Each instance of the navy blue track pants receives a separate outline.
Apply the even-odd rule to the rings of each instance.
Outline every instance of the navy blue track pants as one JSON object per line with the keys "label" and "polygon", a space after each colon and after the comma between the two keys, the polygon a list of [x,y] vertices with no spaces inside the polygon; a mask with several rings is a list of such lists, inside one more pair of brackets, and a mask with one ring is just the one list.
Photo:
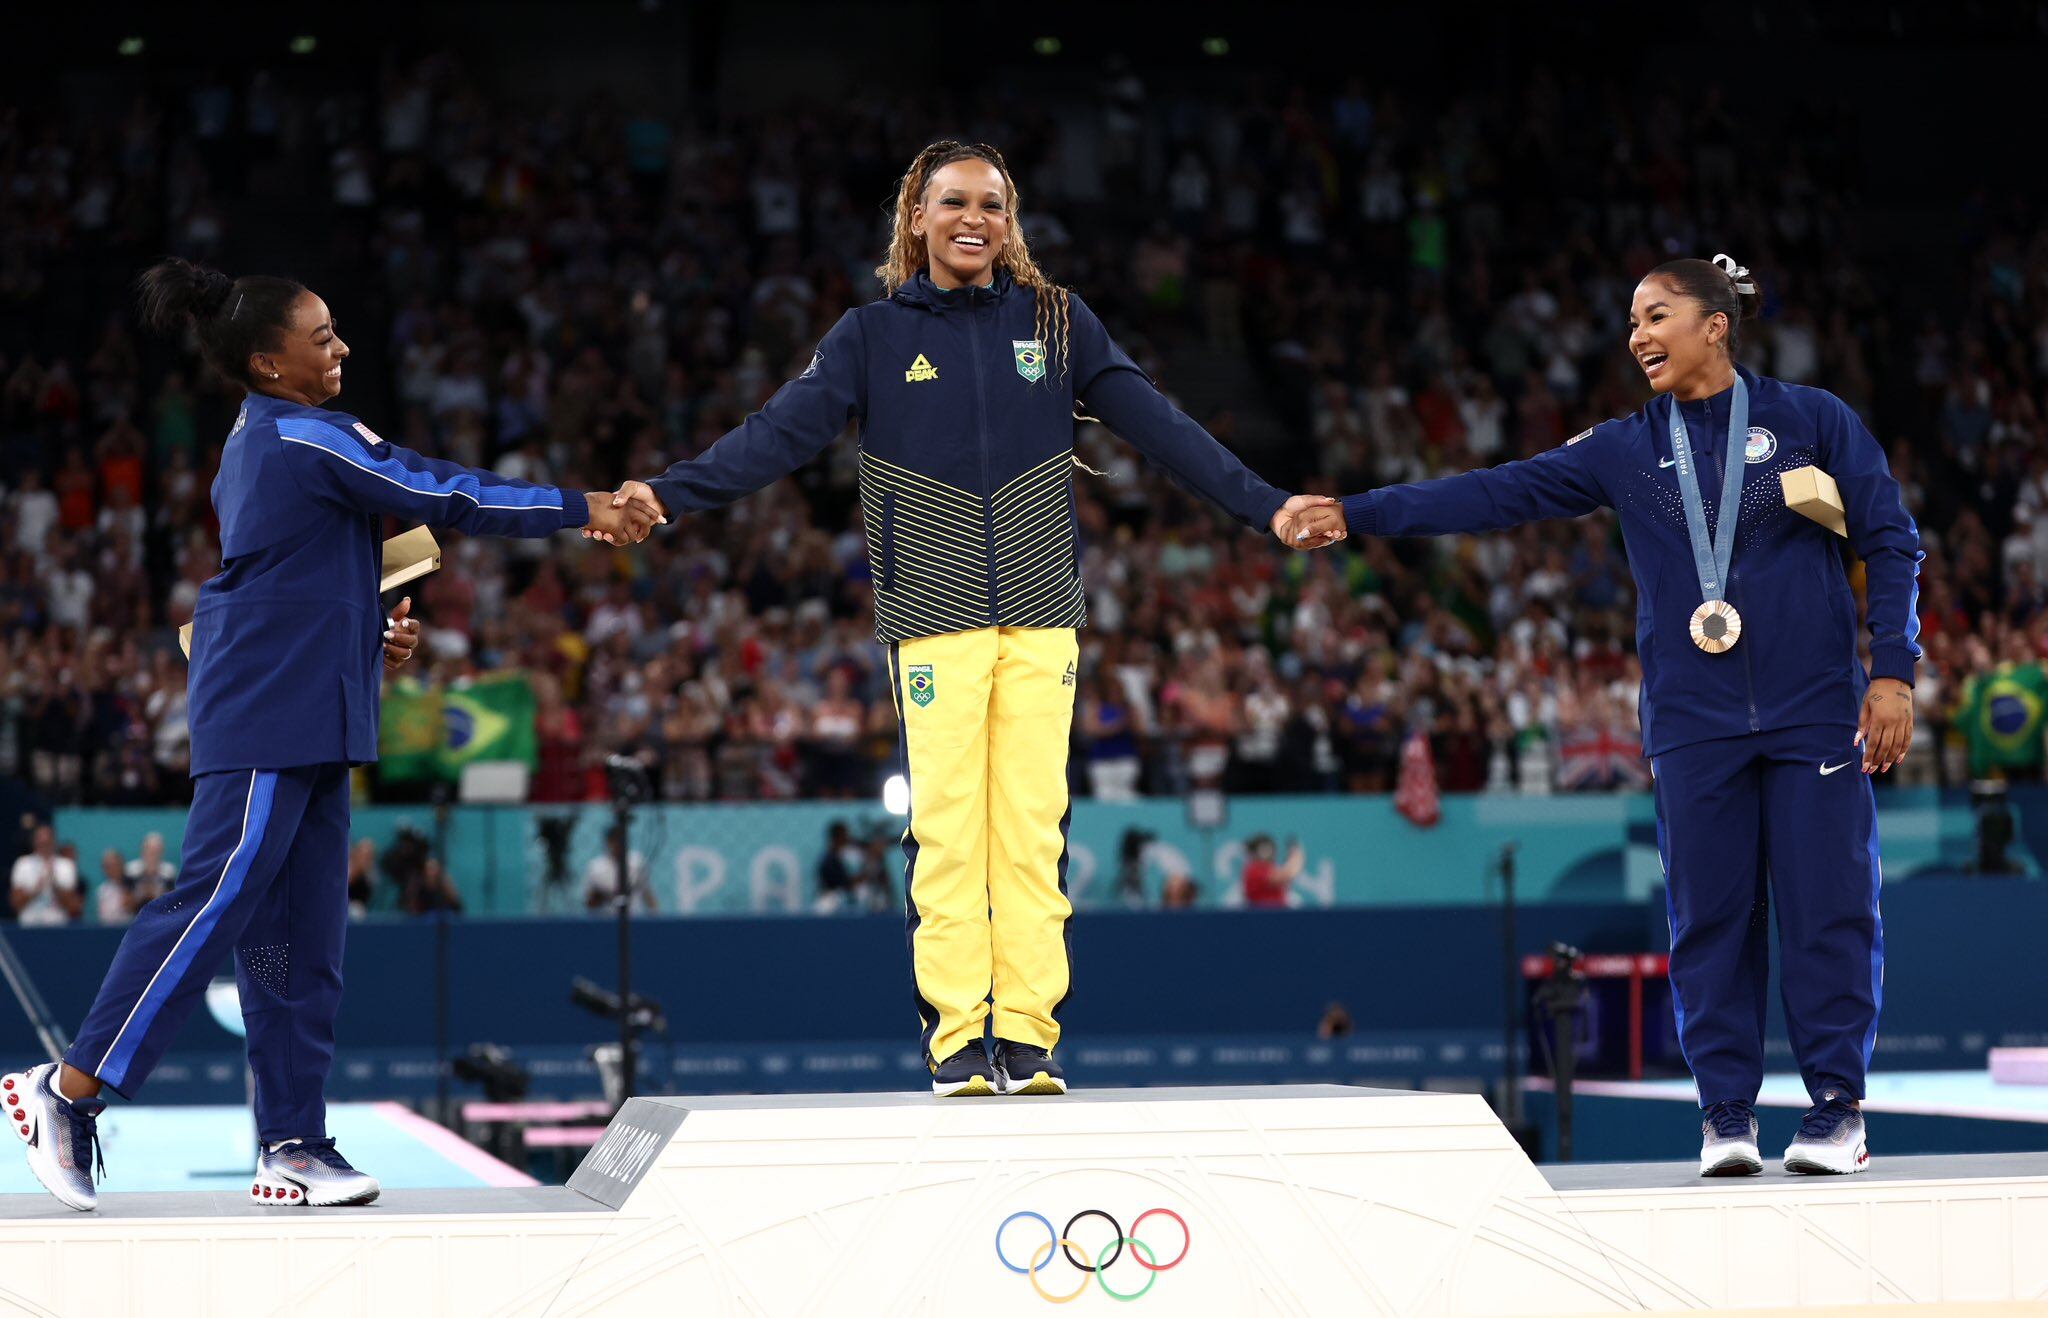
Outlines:
{"label": "navy blue track pants", "polygon": [[1698,743],[1658,755],[1654,761],[1659,846],[1666,875],[1672,943],[1670,971],[1680,1047],[1694,1075],[1702,1107],[1725,1100],[1755,1101],[1763,1077],[1769,918],[1774,911],[1778,927],[1780,988],[1791,1047],[1810,1095],[1835,1087],[1861,1100],[1876,1033],[1882,990],[1881,874],[1873,792],[1849,729],[1816,725]]}
{"label": "navy blue track pants", "polygon": [[324,1086],[332,1064],[347,914],[346,877],[349,813],[347,766],[331,764],[275,770],[241,770],[199,776],[187,825],[177,887],[142,908],[122,940],[92,1008],[64,1060],[74,1069],[95,1075],[115,1092],[132,1097],[147,1078],[230,950],[234,952],[254,1088],[258,1137],[265,1142],[325,1136]]}

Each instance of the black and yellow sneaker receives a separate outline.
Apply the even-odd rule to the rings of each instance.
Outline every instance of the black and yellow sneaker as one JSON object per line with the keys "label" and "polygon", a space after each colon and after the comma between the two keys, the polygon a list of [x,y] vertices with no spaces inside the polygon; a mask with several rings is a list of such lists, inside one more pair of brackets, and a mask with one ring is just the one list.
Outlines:
{"label": "black and yellow sneaker", "polygon": [[976,1039],[933,1067],[933,1093],[939,1097],[990,1096],[999,1093],[997,1071],[991,1066],[983,1041]]}
{"label": "black and yellow sneaker", "polygon": [[1061,1095],[1067,1093],[1067,1084],[1062,1070],[1048,1050],[1012,1041],[997,1039],[994,1046],[996,1074],[999,1092],[1008,1095]]}

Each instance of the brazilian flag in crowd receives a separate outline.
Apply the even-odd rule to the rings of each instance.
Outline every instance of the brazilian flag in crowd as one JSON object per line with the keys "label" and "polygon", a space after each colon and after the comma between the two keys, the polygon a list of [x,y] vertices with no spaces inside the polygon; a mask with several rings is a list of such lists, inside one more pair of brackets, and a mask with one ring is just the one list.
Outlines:
{"label": "brazilian flag in crowd", "polygon": [[2040,663],[2004,664],[1991,671],[1974,677],[1965,684],[1958,721],[1968,740],[1970,774],[1980,776],[1995,768],[2019,768],[2040,765],[2043,757],[2044,724],[2048,724],[2048,672]]}
{"label": "brazilian flag in crowd", "polygon": [[455,781],[466,764],[482,761],[521,761],[532,767],[537,761],[534,696],[525,676],[515,673],[489,676],[451,690],[404,681],[392,684],[383,696],[380,724],[380,780],[388,782]]}

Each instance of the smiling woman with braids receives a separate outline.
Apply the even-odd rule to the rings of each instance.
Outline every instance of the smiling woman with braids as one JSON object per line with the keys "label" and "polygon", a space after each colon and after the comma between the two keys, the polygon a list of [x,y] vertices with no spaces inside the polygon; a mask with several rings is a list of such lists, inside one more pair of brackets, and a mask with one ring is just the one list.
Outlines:
{"label": "smiling woman with braids", "polygon": [[877,271],[887,295],[840,318],[801,375],[707,451],[647,482],[628,482],[618,499],[655,500],[669,516],[726,505],[790,473],[857,421],[860,439],[860,491],[873,576],[878,639],[887,645],[912,810],[904,838],[907,920],[924,1053],[938,1095],[1065,1093],[1065,1077],[1052,1055],[1070,982],[1066,898],[1067,748],[1077,681],[1077,629],[1086,620],[1071,485],[1075,407],[1083,406],[1190,490],[1291,547],[1318,547],[1342,536],[1337,530],[1296,540],[1294,518],[1328,499],[1288,495],[1265,483],[1153,387],[1078,295],[1049,281],[1031,258],[1017,214],[1018,191],[999,153],[989,147],[940,140],[922,150],[901,179],[888,257]]}

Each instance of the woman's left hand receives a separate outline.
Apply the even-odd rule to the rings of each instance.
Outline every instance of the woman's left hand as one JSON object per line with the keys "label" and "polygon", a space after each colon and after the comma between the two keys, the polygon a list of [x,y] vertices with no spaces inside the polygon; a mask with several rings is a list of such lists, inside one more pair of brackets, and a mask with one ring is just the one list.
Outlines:
{"label": "woman's left hand", "polygon": [[419,643],[420,623],[409,616],[412,601],[410,597],[404,597],[388,619],[388,626],[384,634],[384,666],[387,671],[396,671],[409,661]]}
{"label": "woman's left hand", "polygon": [[1861,710],[1856,744],[1863,748],[1863,772],[1870,774],[1886,771],[1905,758],[1912,738],[1913,726],[1912,688],[1897,679],[1879,678],[1871,681]]}

